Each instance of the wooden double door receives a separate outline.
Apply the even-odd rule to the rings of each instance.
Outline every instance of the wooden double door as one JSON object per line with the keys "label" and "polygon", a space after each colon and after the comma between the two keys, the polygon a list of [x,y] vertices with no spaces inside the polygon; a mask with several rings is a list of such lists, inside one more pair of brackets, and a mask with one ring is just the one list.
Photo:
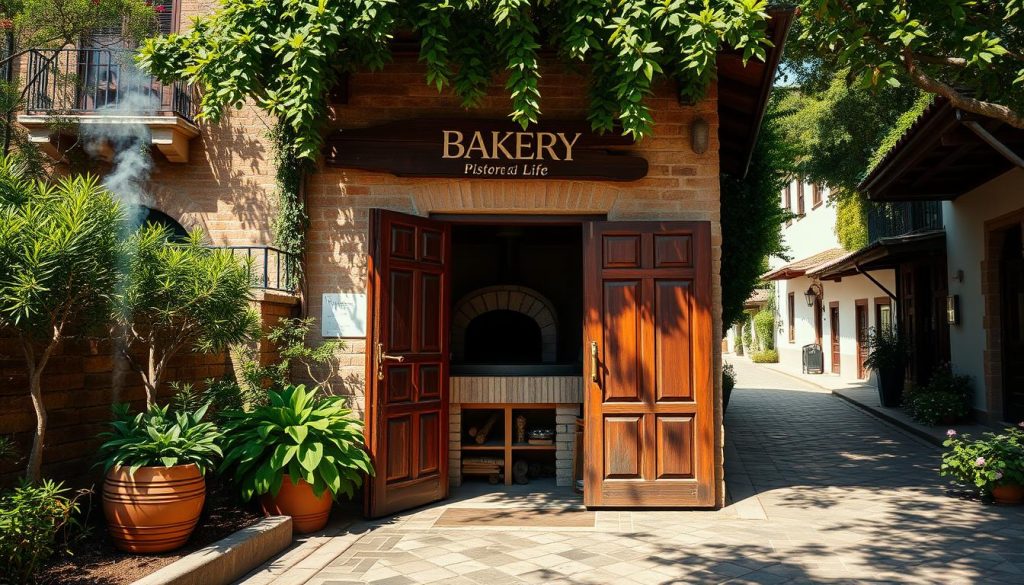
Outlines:
{"label": "wooden double door", "polygon": [[[714,471],[714,387],[710,225],[706,222],[588,222],[584,226],[584,321],[585,505],[590,506],[672,507],[713,506],[716,502]],[[365,513],[377,517],[445,498],[448,493],[448,391],[451,265],[451,227],[445,222],[381,210],[372,210],[370,237],[366,413],[368,446],[377,471],[367,490]]]}

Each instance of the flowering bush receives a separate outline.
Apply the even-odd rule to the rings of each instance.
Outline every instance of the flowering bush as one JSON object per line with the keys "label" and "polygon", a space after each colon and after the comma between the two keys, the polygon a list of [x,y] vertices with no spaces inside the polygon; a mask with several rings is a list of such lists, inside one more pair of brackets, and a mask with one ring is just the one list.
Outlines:
{"label": "flowering bush", "polygon": [[994,487],[1002,485],[1024,485],[1024,421],[1015,428],[1008,428],[1002,433],[986,433],[979,439],[973,439],[968,435],[959,436],[955,430],[947,430],[947,438],[943,445],[949,450],[943,455],[940,473],[962,483],[973,485],[986,493]]}
{"label": "flowering bush", "polygon": [[906,396],[905,404],[910,415],[919,422],[930,425],[934,425],[946,422],[954,422],[965,418],[970,412],[971,377],[953,374],[950,364],[945,363],[938,366],[928,383],[918,388],[912,389]]}

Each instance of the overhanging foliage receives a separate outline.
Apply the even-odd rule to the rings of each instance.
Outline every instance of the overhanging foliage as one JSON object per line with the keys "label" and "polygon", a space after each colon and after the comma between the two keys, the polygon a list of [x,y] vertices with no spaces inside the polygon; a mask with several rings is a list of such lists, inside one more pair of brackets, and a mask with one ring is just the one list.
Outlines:
{"label": "overhanging foliage", "polygon": [[215,14],[197,20],[189,32],[150,40],[142,47],[140,64],[164,81],[182,78],[204,89],[200,117],[217,121],[228,107],[240,107],[249,99],[288,125],[294,136],[292,147],[300,158],[314,159],[319,150],[327,93],[342,72],[381,68],[390,59],[390,42],[398,33],[415,33],[426,70],[426,81],[440,91],[450,88],[467,108],[477,106],[494,79],[503,72],[511,105],[510,118],[525,127],[541,117],[539,52],[542,45],[555,49],[563,60],[589,68],[590,123],[598,131],[609,131],[619,124],[624,132],[639,137],[650,131],[652,120],[645,102],[657,77],[675,79],[682,97],[692,101],[702,97],[713,79],[716,54],[725,44],[742,52],[745,59],[766,56],[766,0],[667,0],[663,2],[576,0],[446,0],[439,2],[388,0],[223,0]]}

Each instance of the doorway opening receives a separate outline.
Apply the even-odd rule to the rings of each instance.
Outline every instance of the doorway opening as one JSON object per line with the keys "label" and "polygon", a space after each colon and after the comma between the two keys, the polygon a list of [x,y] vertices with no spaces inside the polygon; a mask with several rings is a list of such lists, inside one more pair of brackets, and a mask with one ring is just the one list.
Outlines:
{"label": "doorway opening", "polygon": [[561,225],[474,220],[468,223],[452,222],[451,323],[450,335],[452,388],[457,390],[453,402],[460,406],[449,422],[459,430],[459,443],[450,447],[461,455],[450,462],[460,470],[455,486],[487,483],[532,485],[532,489],[569,485],[571,477],[556,478],[557,462],[573,460],[573,432],[567,424],[556,425],[556,417],[579,417],[582,400],[583,242],[582,221]]}
{"label": "doorway opening", "polygon": [[459,376],[557,376],[582,375],[583,266],[581,225],[454,224],[452,228],[452,283],[451,374]]}

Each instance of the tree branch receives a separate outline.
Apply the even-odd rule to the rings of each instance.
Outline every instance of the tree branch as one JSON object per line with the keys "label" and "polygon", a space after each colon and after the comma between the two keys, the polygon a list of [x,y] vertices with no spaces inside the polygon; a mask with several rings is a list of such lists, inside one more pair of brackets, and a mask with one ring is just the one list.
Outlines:
{"label": "tree branch", "polygon": [[951,86],[932,77],[923,72],[916,66],[914,53],[908,48],[903,50],[904,58],[904,65],[910,78],[914,85],[923,90],[947,98],[953,106],[963,110],[998,120],[1014,127],[1024,129],[1024,116],[1009,107],[966,96]]}

